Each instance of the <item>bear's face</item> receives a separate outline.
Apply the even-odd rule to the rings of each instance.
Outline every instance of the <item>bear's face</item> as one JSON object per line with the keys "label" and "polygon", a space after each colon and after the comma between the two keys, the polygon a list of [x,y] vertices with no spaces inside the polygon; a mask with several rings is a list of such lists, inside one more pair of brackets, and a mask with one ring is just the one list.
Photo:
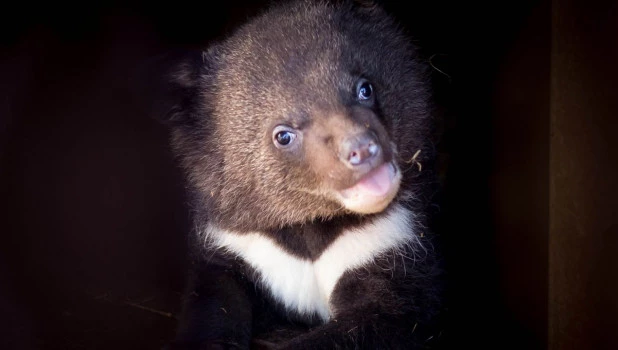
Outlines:
{"label": "bear's face", "polygon": [[[342,10],[339,16],[296,16],[292,13],[282,13],[277,22],[265,22],[259,17],[242,28],[228,40],[205,53],[192,69],[198,73],[191,75],[185,70],[181,77],[192,92],[189,105],[182,108],[190,121],[182,123],[174,130],[174,144],[182,159],[192,184],[203,195],[210,219],[225,227],[236,229],[266,229],[349,213],[370,214],[381,212],[398,196],[405,169],[402,156],[409,158],[424,144],[425,93],[419,80],[422,71],[404,40],[392,35],[384,35],[384,31],[393,31],[391,23],[368,8]],[[326,7],[307,7],[307,11],[326,11]],[[376,46],[390,51],[378,52]]]}

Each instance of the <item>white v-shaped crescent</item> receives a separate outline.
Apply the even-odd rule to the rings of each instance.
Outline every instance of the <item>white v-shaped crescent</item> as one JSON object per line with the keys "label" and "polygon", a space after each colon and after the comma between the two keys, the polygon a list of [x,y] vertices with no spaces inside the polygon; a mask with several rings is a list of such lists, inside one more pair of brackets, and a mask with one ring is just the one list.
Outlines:
{"label": "white v-shaped crescent", "polygon": [[318,314],[325,322],[334,315],[329,302],[332,293],[340,277],[347,271],[373,262],[376,257],[388,251],[395,251],[417,240],[414,230],[411,212],[401,206],[394,206],[383,216],[366,225],[343,231],[324,251],[317,260],[302,259],[287,252],[266,235],[258,232],[240,234],[211,227],[207,228],[207,235],[214,246],[225,249],[229,252],[238,255],[260,274],[260,281],[287,310],[294,310],[301,314]]}

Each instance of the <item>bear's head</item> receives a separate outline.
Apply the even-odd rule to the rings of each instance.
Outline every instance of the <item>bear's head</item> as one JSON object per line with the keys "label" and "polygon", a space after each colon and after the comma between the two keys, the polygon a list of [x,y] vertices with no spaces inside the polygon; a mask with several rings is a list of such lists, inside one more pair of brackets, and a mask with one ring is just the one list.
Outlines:
{"label": "bear's head", "polygon": [[174,71],[172,80],[178,100],[166,118],[172,128],[172,144],[185,170],[201,211],[215,224],[228,229],[241,230],[269,229],[316,220],[325,220],[342,215],[370,215],[382,212],[394,201],[407,200],[414,195],[414,180],[423,159],[431,154],[429,140],[427,70],[409,40],[380,8],[343,1],[336,4],[309,2],[277,8],[275,15],[259,16],[240,28],[227,39],[185,59]]}

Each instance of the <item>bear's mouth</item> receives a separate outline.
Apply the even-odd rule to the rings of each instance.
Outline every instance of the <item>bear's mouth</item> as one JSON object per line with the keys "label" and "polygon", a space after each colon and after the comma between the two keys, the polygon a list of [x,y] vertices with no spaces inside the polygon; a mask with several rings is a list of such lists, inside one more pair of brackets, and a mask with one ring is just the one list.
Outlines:
{"label": "bear's mouth", "polygon": [[380,212],[386,208],[398,192],[401,178],[401,174],[397,166],[392,162],[387,162],[369,172],[359,180],[352,186],[337,192],[340,201],[347,209],[357,213],[368,214]]}

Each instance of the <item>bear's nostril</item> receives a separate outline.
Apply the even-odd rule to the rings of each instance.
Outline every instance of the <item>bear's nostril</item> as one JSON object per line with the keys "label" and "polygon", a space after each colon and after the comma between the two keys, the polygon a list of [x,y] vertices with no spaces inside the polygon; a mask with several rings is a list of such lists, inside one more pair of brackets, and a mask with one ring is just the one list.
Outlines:
{"label": "bear's nostril", "polygon": [[374,142],[370,142],[369,146],[368,147],[368,151],[370,155],[370,156],[374,156],[378,153],[379,149],[379,148]]}
{"label": "bear's nostril", "polygon": [[365,163],[379,154],[380,148],[370,136],[364,135],[348,138],[343,144],[344,150],[343,154],[347,156],[343,160],[350,166],[357,166]]}
{"label": "bear's nostril", "polygon": [[349,161],[352,165],[356,165],[360,164],[362,160],[361,156],[358,151],[354,151],[350,153]]}

